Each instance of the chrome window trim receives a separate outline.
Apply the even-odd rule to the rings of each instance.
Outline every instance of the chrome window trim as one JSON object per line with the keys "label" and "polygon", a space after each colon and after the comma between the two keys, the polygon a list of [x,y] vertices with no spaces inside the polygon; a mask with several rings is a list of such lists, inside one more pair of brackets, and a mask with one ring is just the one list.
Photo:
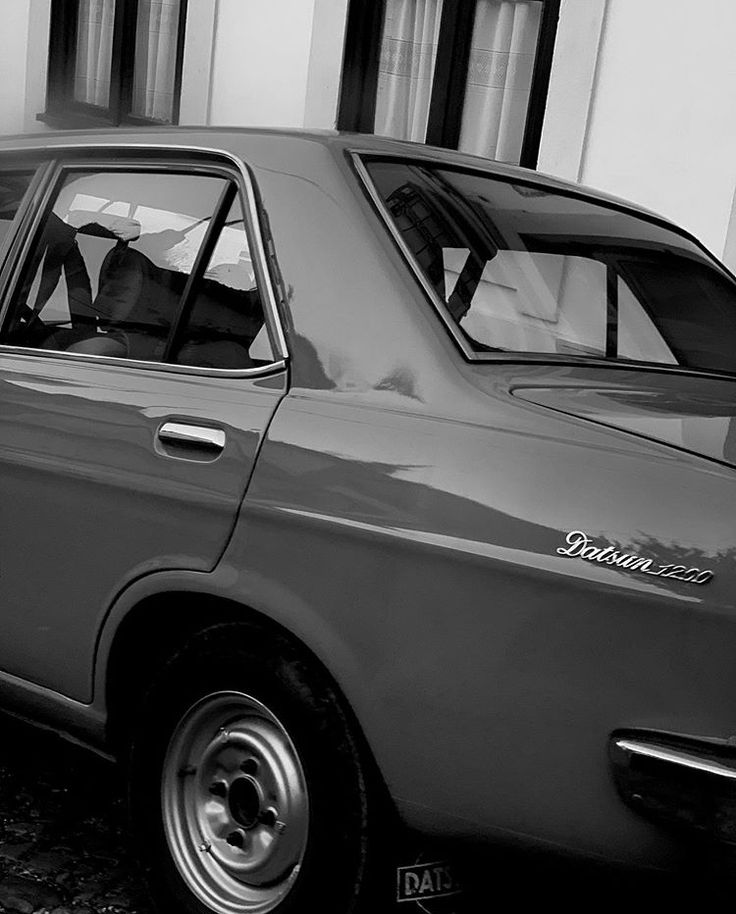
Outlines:
{"label": "chrome window trim", "polygon": [[[0,154],[36,153],[50,164],[43,176],[46,184],[41,202],[12,267],[12,277],[5,305],[0,311],[0,327],[4,321],[19,280],[20,271],[29,254],[31,243],[62,172],[66,169],[83,168],[117,170],[128,168],[156,169],[156,163],[105,161],[99,158],[82,159],[83,154],[116,150],[129,155],[151,151],[172,156],[203,155],[221,158],[234,169],[240,179],[238,189],[244,197],[243,213],[253,248],[251,252],[258,287],[262,294],[265,321],[274,357],[267,365],[244,369],[223,369],[124,359],[109,356],[59,352],[28,347],[10,346],[0,341],[0,352],[66,359],[90,363],[97,362],[149,368],[174,374],[192,374],[221,377],[254,377],[285,369],[289,359],[287,343],[262,234],[258,212],[255,183],[245,162],[226,150],[189,145],[138,143],[51,143],[40,146],[20,146],[0,150]],[[62,151],[75,153],[77,157],[67,162],[59,160],[54,154]],[[210,161],[201,164],[215,169],[219,163]],[[196,164],[182,160],[182,168]]]}
{"label": "chrome window trim", "polygon": [[123,367],[130,366],[140,369],[148,369],[160,372],[211,377],[259,377],[277,373],[287,368],[287,361],[282,359],[252,368],[232,369],[223,369],[200,366],[176,365],[167,363],[81,353],[68,353],[63,351],[45,350],[30,347],[12,346],[0,343],[0,353],[44,360],[48,359]]}

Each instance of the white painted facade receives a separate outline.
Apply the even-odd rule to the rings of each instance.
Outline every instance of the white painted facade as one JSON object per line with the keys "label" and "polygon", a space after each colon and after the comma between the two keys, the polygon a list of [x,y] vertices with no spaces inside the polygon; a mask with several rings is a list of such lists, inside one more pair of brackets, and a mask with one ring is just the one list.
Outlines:
{"label": "white painted facade", "polygon": [[[730,45],[736,32],[736,0],[567,0],[563,0],[539,158],[539,170],[594,186],[640,203],[680,222],[736,268],[736,218],[732,209],[736,187],[736,58]],[[336,121],[348,0],[189,0],[180,113],[181,124],[332,128]],[[0,133],[48,130],[35,116],[44,111],[50,0],[2,0],[0,42]]]}
{"label": "white painted facade", "polygon": [[[0,133],[11,134],[34,128],[27,124],[27,91],[28,57],[31,35],[31,0],[6,0],[0,7],[2,27],[0,31]],[[48,26],[46,32],[48,41]]]}
{"label": "white painted facade", "polygon": [[[557,42],[552,81],[565,67],[567,79],[547,108],[539,169],[552,171],[636,201],[683,224],[720,256],[726,246],[736,181],[736,56],[733,51],[733,37],[736,33],[736,2],[732,0],[632,0],[565,0],[560,27],[572,26],[576,16],[586,17],[590,41],[592,20],[600,21],[594,74],[590,74],[590,59],[575,59],[587,49]],[[591,100],[584,134],[559,129],[572,116],[565,106],[581,108],[587,89]],[[570,72],[575,67],[584,90]],[[576,7],[587,8],[585,13],[576,12]]]}

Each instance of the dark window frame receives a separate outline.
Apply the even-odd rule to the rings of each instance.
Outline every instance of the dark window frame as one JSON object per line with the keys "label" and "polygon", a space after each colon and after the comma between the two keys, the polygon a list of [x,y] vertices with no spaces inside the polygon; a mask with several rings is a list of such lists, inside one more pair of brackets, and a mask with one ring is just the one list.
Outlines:
{"label": "dark window frame", "polygon": [[111,69],[109,106],[103,107],[79,101],[74,98],[74,83],[76,64],[76,46],[79,8],[78,0],[52,0],[51,8],[46,111],[37,115],[38,119],[53,127],[66,128],[127,125],[138,126],[177,124],[179,119],[181,87],[188,0],[181,0],[178,25],[172,115],[171,122],[131,114],[138,0],[116,0],[115,9]]}
{"label": "dark window frame", "polygon": [[[472,38],[476,0],[444,0],[427,129],[426,143],[456,149],[459,140],[464,102],[465,83]],[[337,122],[338,129],[353,132],[372,133],[374,128],[381,36],[386,0],[350,0],[348,12],[341,92]],[[549,85],[561,0],[541,0],[543,7],[520,159],[520,165],[534,169],[537,165]]]}

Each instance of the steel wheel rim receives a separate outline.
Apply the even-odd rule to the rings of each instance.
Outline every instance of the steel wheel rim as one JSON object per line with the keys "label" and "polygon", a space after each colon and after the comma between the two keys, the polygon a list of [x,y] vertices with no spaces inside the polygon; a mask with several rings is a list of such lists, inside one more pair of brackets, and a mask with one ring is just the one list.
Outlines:
{"label": "steel wheel rim", "polygon": [[283,724],[260,701],[244,693],[227,691],[209,694],[188,709],[176,726],[164,758],[161,793],[163,823],[168,845],[178,870],[190,890],[217,914],[268,914],[287,896],[297,879],[308,841],[309,809],[306,781],[299,756]]}

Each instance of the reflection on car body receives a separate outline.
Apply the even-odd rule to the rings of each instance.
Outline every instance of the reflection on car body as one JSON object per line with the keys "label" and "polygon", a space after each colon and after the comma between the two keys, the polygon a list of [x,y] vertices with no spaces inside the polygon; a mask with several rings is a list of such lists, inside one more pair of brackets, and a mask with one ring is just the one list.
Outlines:
{"label": "reflection on car body", "polygon": [[3,303],[0,331],[0,562],[2,704],[126,762],[134,821],[154,895],[164,908],[195,912],[343,911],[379,896],[412,905],[458,891],[452,869],[432,855],[386,863],[386,819],[423,840],[460,848],[503,838],[644,866],[676,867],[692,853],[693,838],[730,839],[728,781],[735,776],[736,534],[736,288],[733,277],[686,232],[629,204],[549,178],[454,153],[362,136],[246,131],[160,131],[15,139],[0,143],[0,221]]}

